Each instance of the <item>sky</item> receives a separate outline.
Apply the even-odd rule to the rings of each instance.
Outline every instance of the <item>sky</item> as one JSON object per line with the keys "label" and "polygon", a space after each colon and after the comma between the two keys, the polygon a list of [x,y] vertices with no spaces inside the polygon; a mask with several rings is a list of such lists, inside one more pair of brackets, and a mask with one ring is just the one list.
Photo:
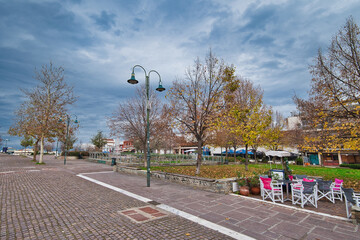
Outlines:
{"label": "sky", "polygon": [[[69,108],[69,113],[76,114],[80,122],[78,134],[78,142],[86,143],[100,130],[109,136],[107,119],[119,104],[135,95],[135,87],[127,83],[134,65],[141,64],[147,71],[155,70],[160,73],[164,87],[169,89],[176,78],[184,78],[186,69],[192,66],[196,58],[204,59],[210,49],[219,58],[236,67],[236,74],[252,81],[264,89],[264,102],[286,117],[297,110],[292,98],[295,94],[305,99],[310,88],[311,75],[308,67],[313,64],[319,48],[326,52],[332,38],[345,23],[347,18],[352,15],[356,23],[360,23],[360,1],[356,0],[289,1],[279,0],[248,1],[244,0],[109,0],[65,0],[61,1],[45,0],[0,0],[0,136],[8,140],[6,145],[19,148],[19,138],[8,135],[7,131],[13,123],[15,111],[25,99],[20,89],[29,89],[38,84],[34,78],[35,68],[39,69],[50,62],[65,69],[65,81],[74,88],[74,92],[78,99],[76,103]],[[144,83],[145,74],[138,69],[135,74],[140,83]],[[158,77],[150,74],[151,89],[157,87]],[[161,99],[167,92],[158,93]]]}

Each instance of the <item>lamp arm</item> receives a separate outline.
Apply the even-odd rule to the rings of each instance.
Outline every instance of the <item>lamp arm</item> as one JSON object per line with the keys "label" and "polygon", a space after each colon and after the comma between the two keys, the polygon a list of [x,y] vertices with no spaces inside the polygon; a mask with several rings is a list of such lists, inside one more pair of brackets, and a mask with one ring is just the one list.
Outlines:
{"label": "lamp arm", "polygon": [[148,76],[149,74],[149,77],[151,72],[155,72],[159,77],[159,84],[161,84],[162,83],[160,74],[155,70],[150,70]]}
{"label": "lamp arm", "polygon": [[147,75],[146,70],[144,69],[145,68],[140,65],[135,65],[132,69],[132,73],[134,73],[134,69],[137,67],[138,67],[142,68],[145,73],[145,78]]}

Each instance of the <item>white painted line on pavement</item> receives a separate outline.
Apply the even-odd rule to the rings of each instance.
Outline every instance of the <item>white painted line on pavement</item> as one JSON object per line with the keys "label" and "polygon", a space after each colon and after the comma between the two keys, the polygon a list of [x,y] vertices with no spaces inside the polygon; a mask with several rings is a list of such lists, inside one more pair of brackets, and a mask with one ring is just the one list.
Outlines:
{"label": "white painted line on pavement", "polygon": [[167,211],[179,216],[187,219],[206,227],[219,232],[223,234],[231,237],[235,239],[247,240],[251,240],[255,239],[245,235],[227,228],[222,226],[206,220],[193,215],[174,208],[164,204],[156,205],[156,207],[157,207]]}
{"label": "white painted line on pavement", "polygon": [[[155,206],[157,207],[167,211],[184,218],[221,233],[225,235],[229,236],[235,239],[248,240],[253,240],[255,239],[245,235],[227,228],[190,214],[169,206],[164,204],[160,204]],[[119,192],[136,199],[147,203],[152,201],[152,200],[141,196],[111,185],[91,178],[83,175],[84,174],[78,174],[77,176],[87,180],[108,188],[113,190]]]}
{"label": "white painted line on pavement", "polygon": [[94,179],[80,174],[76,175],[87,180],[95,183],[100,185],[118,192],[122,193],[126,195],[144,202],[147,202],[152,201],[152,200],[138,195],[127,191],[113,186],[100,181]]}
{"label": "white painted line on pavement", "polygon": [[243,198],[249,199],[255,201],[257,201],[263,203],[272,204],[280,207],[284,207],[289,208],[295,210],[318,215],[323,216],[340,220],[347,221],[351,221],[347,218],[328,214],[325,213],[317,212],[310,210],[301,208],[293,207],[295,206],[290,206],[278,203],[275,203],[271,201],[264,201],[261,199],[253,198],[240,195],[231,193],[230,195],[237,196]]}
{"label": "white painted line on pavement", "polygon": [[95,174],[110,173],[114,173],[114,171],[105,171],[101,172],[94,172],[84,173],[80,173],[77,175],[82,175]]}

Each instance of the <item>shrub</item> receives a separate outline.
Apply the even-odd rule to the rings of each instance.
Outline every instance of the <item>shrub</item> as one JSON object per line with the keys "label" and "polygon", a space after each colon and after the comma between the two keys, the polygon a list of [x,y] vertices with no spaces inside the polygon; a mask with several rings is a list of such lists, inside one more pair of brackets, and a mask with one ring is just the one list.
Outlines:
{"label": "shrub", "polygon": [[[68,153],[67,151],[67,156],[74,156],[80,158],[78,159],[82,159],[85,156],[89,156],[89,152],[84,151],[78,152],[80,151],[69,151]],[[62,151],[61,156],[64,156],[65,152],[63,152]]]}
{"label": "shrub", "polygon": [[303,165],[303,159],[298,157],[298,158],[295,159],[296,165]]}
{"label": "shrub", "polygon": [[360,169],[360,164],[340,164],[340,167],[346,167],[354,169]]}

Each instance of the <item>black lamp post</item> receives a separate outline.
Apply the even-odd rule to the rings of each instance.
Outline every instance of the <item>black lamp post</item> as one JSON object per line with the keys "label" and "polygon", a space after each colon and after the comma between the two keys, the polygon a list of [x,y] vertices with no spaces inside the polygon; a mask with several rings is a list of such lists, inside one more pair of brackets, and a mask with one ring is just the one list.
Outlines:
{"label": "black lamp post", "polygon": [[131,78],[127,81],[128,83],[133,84],[137,84],[138,82],[135,78],[134,68],[139,67],[145,72],[146,96],[146,102],[147,112],[146,119],[147,123],[146,128],[146,135],[147,141],[146,139],[147,151],[147,187],[150,187],[150,138],[149,117],[150,113],[149,100],[149,79],[150,73],[154,72],[155,73],[159,76],[159,86],[155,89],[160,92],[161,92],[165,90],[165,89],[162,85],[161,78],[160,74],[156,71],[154,70],[150,70],[148,74],[147,74],[145,69],[140,65],[135,65],[132,70]]}
{"label": "black lamp post", "polygon": [[[71,115],[66,114],[66,133],[65,146],[64,161],[64,165],[66,165],[67,148],[68,144],[66,143],[68,143],[69,127],[71,119]],[[75,114],[71,114],[75,116],[75,118],[74,123],[78,124],[77,116]],[[63,122],[63,121],[60,117],[59,122]]]}

